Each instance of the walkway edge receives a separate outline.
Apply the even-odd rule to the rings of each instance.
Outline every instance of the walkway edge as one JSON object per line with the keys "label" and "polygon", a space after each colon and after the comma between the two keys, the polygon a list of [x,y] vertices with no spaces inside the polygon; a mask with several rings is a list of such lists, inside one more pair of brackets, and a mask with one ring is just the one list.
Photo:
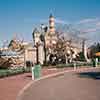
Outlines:
{"label": "walkway edge", "polygon": [[66,70],[61,72],[57,72],[53,74],[48,75],[38,78],[40,79],[33,80],[30,82],[25,86],[24,87],[19,93],[18,92],[17,99],[15,100],[21,100],[21,96],[24,92],[26,90],[33,84],[38,81],[49,78],[53,77],[64,74],[65,73],[70,72],[74,72],[83,71],[89,69],[95,69],[100,68],[100,67],[94,67],[96,68],[93,67],[91,68],[84,68],[80,69],[82,68],[78,69],[74,70],[75,69],[70,70]]}

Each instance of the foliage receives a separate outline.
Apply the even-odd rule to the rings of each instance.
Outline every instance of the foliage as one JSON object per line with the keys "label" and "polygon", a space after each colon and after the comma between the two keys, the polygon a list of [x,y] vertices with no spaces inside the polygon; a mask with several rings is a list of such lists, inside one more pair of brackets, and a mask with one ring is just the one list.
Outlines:
{"label": "foliage", "polygon": [[84,53],[82,52],[80,52],[79,55],[78,60],[81,61],[85,61]]}
{"label": "foliage", "polygon": [[71,61],[75,58],[73,58],[74,53],[75,53],[72,45],[72,41],[70,40],[66,40],[64,36],[62,35],[63,33],[56,32],[57,36],[57,40],[56,43],[52,48],[52,52],[49,57],[51,57],[49,59],[51,64],[59,64],[60,63],[61,64],[66,63],[66,58],[68,61],[69,62],[73,62]]}
{"label": "foliage", "polygon": [[[83,67],[87,66],[85,67],[92,66],[94,65],[92,63],[82,62],[84,63],[79,62],[81,63],[77,62],[76,63],[76,67]],[[71,64],[59,64],[55,66],[58,68],[63,68],[70,67],[74,67],[74,63],[69,63]]]}
{"label": "foliage", "polygon": [[97,43],[93,44],[93,45],[89,47],[90,51],[89,58],[94,58],[95,57],[95,53],[100,52],[100,43]]}
{"label": "foliage", "polygon": [[23,47],[22,42],[17,41],[19,40],[13,39],[12,39],[9,44],[8,47],[9,48],[13,51],[19,52],[23,50],[24,50],[24,45]]}
{"label": "foliage", "polygon": [[20,74],[25,72],[26,70],[22,67],[14,69],[0,69],[0,78],[1,78],[14,75]]}

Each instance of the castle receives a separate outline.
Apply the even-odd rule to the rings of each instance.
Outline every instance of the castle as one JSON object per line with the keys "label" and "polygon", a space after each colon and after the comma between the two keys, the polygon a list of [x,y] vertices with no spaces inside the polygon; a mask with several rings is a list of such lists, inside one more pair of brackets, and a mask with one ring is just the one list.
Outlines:
{"label": "castle", "polygon": [[[58,45],[56,45],[58,42],[59,41],[55,27],[55,19],[53,15],[51,14],[50,13],[49,20],[49,24],[50,25],[46,26],[42,24],[42,27],[40,32],[37,28],[34,29],[33,34],[34,45],[37,45],[38,42],[40,48],[40,45],[42,49],[39,49],[40,54],[39,55],[43,54],[41,55],[43,56],[39,58],[46,60],[47,61],[49,61],[50,57],[50,55],[54,55],[54,48]],[[65,51],[66,53],[65,57],[66,61],[67,64],[67,60],[73,56],[73,58],[76,58],[76,54],[77,56],[80,51],[80,49],[72,45],[71,44],[69,40],[67,41],[66,40],[64,53]],[[45,49],[42,48],[43,44],[45,47]],[[41,34],[42,36],[42,41],[41,38]],[[45,50],[46,48],[46,52]],[[73,51],[73,55],[72,53]],[[66,56],[67,55],[69,56]]]}
{"label": "castle", "polygon": [[49,26],[48,27],[46,26],[43,27],[40,33],[36,27],[33,32],[34,45],[36,45],[36,43],[41,43],[40,36],[42,34],[44,34],[44,36],[46,48],[49,48],[53,46],[51,45],[55,45],[57,40],[57,37],[55,31],[55,18],[51,15],[53,14],[50,14],[49,19]]}
{"label": "castle", "polygon": [[[50,25],[46,26],[42,24],[40,29],[35,28],[32,33],[33,38],[33,42],[31,43],[22,41],[22,42],[17,40],[19,39],[14,39],[10,41],[10,43],[9,47],[5,50],[4,49],[0,51],[7,51],[8,53],[9,49],[11,52],[11,50],[17,52],[17,55],[14,56],[15,61],[17,57],[18,61],[17,61],[18,63],[20,59],[23,65],[24,62],[24,66],[26,66],[26,62],[29,61],[33,63],[33,64],[37,62],[37,57],[38,59],[38,60],[42,65],[45,62],[51,61],[50,60],[54,62],[56,61],[60,61],[62,64],[62,59],[64,59],[64,63],[72,62],[73,59],[77,59],[75,58],[77,57],[79,52],[82,51],[79,47],[78,49],[78,45],[76,46],[72,44],[76,44],[72,41],[67,40],[65,42],[64,39],[59,39],[58,35],[55,28],[55,19],[53,15],[51,14],[50,13],[49,20],[49,24]],[[13,56],[6,55],[7,59],[7,61],[9,57],[13,58],[11,57]],[[58,51],[56,50],[57,48],[58,50]],[[62,48],[63,46],[63,50]]]}

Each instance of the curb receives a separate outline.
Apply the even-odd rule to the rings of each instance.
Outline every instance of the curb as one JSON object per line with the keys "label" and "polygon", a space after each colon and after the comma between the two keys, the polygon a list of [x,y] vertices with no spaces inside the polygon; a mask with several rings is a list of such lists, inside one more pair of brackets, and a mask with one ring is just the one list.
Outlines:
{"label": "curb", "polygon": [[48,75],[41,77],[40,78],[33,81],[33,80],[30,82],[25,86],[24,87],[18,94],[16,100],[21,100],[21,95],[33,84],[38,81],[49,78],[62,75],[63,74],[69,72],[79,72],[84,71],[88,69],[88,70],[92,69],[96,69],[100,68],[100,67],[93,67],[91,68],[86,68],[78,69],[66,70],[61,72],[57,72],[53,74]]}

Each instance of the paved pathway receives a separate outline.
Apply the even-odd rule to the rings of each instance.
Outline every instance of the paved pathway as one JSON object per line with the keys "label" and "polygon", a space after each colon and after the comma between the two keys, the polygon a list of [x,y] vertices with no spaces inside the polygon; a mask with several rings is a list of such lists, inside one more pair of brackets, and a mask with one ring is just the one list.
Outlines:
{"label": "paved pathway", "polygon": [[50,78],[38,81],[34,83],[25,91],[24,92],[21,96],[20,100],[100,100],[100,69],[95,69],[97,70],[88,70],[85,72],[80,72],[82,73],[77,72],[73,72],[62,74],[59,76],[57,76]]}
{"label": "paved pathway", "polygon": [[[20,90],[27,84],[31,81],[31,73],[24,73],[26,74],[22,74],[9,77],[3,78],[0,79],[0,100],[16,100],[16,98]],[[43,76],[46,75],[61,71],[62,70],[49,70],[49,71],[46,69],[42,69],[42,74]]]}

